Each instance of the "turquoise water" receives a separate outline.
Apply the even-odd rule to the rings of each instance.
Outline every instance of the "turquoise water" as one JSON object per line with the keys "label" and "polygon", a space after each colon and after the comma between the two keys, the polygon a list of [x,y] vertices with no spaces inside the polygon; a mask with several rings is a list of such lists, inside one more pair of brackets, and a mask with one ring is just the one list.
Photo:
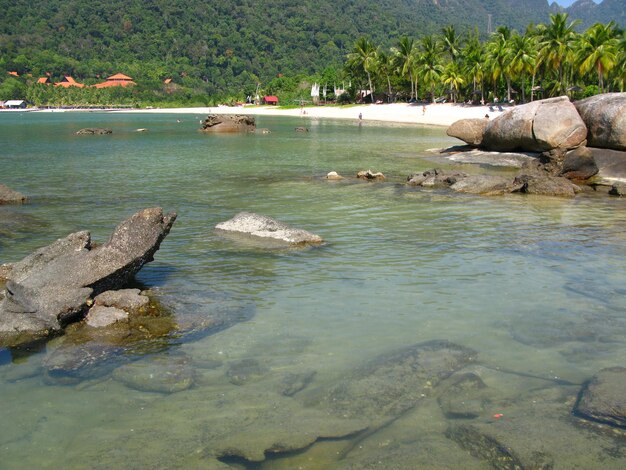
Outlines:
{"label": "turquoise water", "polygon": [[[480,376],[491,391],[478,418],[460,420],[446,417],[434,393],[376,432],[345,439],[322,439],[298,452],[268,454],[264,462],[226,461],[234,468],[490,468],[486,460],[471,456],[446,436],[446,429],[461,421],[493,435],[529,463],[532,455],[548,453],[554,468],[625,468],[624,434],[582,422],[570,413],[581,385],[601,368],[626,364],[626,200],[583,194],[572,200],[513,195],[492,198],[405,187],[406,175],[434,167],[426,150],[456,143],[442,129],[291,118],[259,118],[256,125],[272,129],[269,135],[205,135],[197,132],[202,115],[147,115],[92,113],[0,113],[0,182],[29,196],[28,205],[0,207],[0,262],[14,261],[70,232],[87,229],[97,241],[105,241],[117,223],[142,208],[156,206],[178,213],[178,219],[153,261],[140,272],[138,280],[166,298],[188,299],[195,309],[222,299],[252,309],[255,316],[222,331],[175,346],[191,360],[196,376],[193,388],[168,395],[131,389],[110,376],[66,386],[45,382],[39,367],[46,351],[0,366],[0,452],[2,468],[220,468],[212,451],[227,434],[235,446],[260,446],[274,435],[308,433],[306,415],[316,394],[374,357],[399,347],[441,338],[477,350],[478,360],[468,370]],[[323,246],[305,250],[264,250],[219,237],[212,228],[243,210],[260,213],[318,234],[327,241]],[[287,374],[313,374],[303,391],[288,397],[276,393],[276,383]],[[369,168],[386,174],[385,183],[368,183],[349,178],[340,182],[327,182],[323,175],[333,170],[347,177]],[[249,359],[259,366],[252,379],[241,386],[228,381],[231,366]],[[113,128],[111,136],[77,136],[73,133],[84,126]],[[304,124],[311,132],[297,134],[293,128]],[[489,171],[466,166],[466,172]]]}

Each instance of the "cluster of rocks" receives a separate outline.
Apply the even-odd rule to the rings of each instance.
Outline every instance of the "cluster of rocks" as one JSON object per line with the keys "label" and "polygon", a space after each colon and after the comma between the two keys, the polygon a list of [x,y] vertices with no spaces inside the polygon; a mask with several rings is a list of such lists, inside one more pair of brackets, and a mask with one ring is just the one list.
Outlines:
{"label": "cluster of rocks", "polygon": [[253,116],[234,114],[209,114],[206,119],[202,123],[201,131],[209,133],[226,133],[249,132],[255,132],[256,128],[255,118]]}
{"label": "cluster of rocks", "polygon": [[[537,153],[545,171],[552,177],[563,177],[580,182],[588,181],[606,167],[608,173],[618,171],[623,173],[626,168],[626,127],[626,93],[610,93],[571,103],[566,96],[537,101],[512,108],[494,119],[466,119],[455,122],[447,130],[448,135],[461,139],[471,147],[476,147],[490,151],[504,152],[517,151]],[[618,182],[613,192],[620,192],[620,186]]]}

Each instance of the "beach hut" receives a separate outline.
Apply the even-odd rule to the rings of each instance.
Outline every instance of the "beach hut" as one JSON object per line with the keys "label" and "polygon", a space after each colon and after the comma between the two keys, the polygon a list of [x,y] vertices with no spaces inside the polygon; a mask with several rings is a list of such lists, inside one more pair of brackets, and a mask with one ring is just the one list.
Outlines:
{"label": "beach hut", "polygon": [[278,98],[277,96],[269,95],[268,96],[264,96],[263,100],[264,104],[273,105],[278,105]]}
{"label": "beach hut", "polygon": [[5,108],[12,109],[25,109],[26,107],[26,101],[24,100],[6,100],[4,104]]}
{"label": "beach hut", "polygon": [[97,88],[103,88],[114,87],[119,86],[124,87],[136,85],[132,78],[120,73],[118,73],[107,78],[106,82],[99,83],[94,86]]}
{"label": "beach hut", "polygon": [[65,88],[74,87],[83,88],[85,85],[81,83],[77,82],[70,76],[64,76],[64,77],[61,81],[54,84],[56,86],[60,86]]}

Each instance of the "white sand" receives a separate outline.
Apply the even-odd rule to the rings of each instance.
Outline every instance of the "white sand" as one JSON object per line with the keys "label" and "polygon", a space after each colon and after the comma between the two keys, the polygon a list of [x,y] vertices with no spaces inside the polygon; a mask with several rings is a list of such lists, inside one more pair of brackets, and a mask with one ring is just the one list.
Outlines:
{"label": "white sand", "polygon": [[449,103],[441,104],[429,104],[425,106],[418,104],[403,104],[383,104],[336,106],[310,106],[302,109],[298,108],[282,109],[278,106],[252,106],[230,107],[225,106],[186,108],[161,108],[126,110],[114,111],[122,113],[155,113],[194,114],[204,116],[208,114],[247,114],[259,116],[289,116],[306,118],[347,119],[358,121],[361,113],[363,122],[388,122],[427,125],[448,126],[459,119],[470,118],[484,118],[487,114],[491,119],[502,113],[498,111],[490,112],[488,106],[473,106]]}

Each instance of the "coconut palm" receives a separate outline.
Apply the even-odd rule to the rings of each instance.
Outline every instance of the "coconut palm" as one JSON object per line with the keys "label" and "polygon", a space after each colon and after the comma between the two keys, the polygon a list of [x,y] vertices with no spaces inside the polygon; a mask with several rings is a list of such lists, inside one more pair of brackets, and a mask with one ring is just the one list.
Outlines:
{"label": "coconut palm", "polygon": [[435,100],[435,85],[439,82],[443,69],[441,62],[441,47],[439,42],[434,35],[429,35],[421,38],[418,51],[418,57],[417,62],[422,81],[429,87],[431,94],[431,98],[434,103]]}
{"label": "coconut palm", "polygon": [[613,67],[617,64],[619,42],[616,36],[615,27],[615,22],[612,21],[607,24],[596,23],[584,33],[578,37],[575,56],[578,64],[580,73],[583,74],[595,69],[598,76],[598,85],[600,92],[604,92],[604,80],[605,74],[610,72]]}
{"label": "coconut palm", "polygon": [[441,43],[444,51],[449,55],[452,62],[457,62],[460,53],[461,47],[461,38],[456,32],[454,26],[448,25],[442,29],[442,39]]}
{"label": "coconut palm", "polygon": [[391,77],[395,71],[395,64],[392,55],[383,51],[378,50],[376,57],[376,70],[382,79],[386,81],[388,89],[388,102],[390,102],[392,96]]}
{"label": "coconut palm", "polygon": [[478,30],[473,33],[470,33],[461,54],[463,58],[463,69],[468,76],[472,78],[473,86],[473,93],[477,93],[477,86],[480,86],[481,100],[484,104],[484,97],[483,80],[485,73],[485,53],[484,48],[480,40]]}
{"label": "coconut palm", "polygon": [[417,89],[415,77],[415,71],[417,55],[417,50],[414,39],[404,36],[400,38],[396,47],[391,49],[399,73],[401,77],[408,77],[410,82],[411,89],[410,94],[410,98],[413,98],[417,93]]}
{"label": "coconut palm", "polygon": [[507,85],[507,101],[511,101],[511,56],[512,52],[511,45],[511,29],[505,26],[501,26],[492,34],[492,38],[488,43],[486,48],[487,52],[487,61],[490,74],[494,84],[494,97],[497,92],[496,87],[500,78],[504,78]]}
{"label": "coconut palm", "polygon": [[521,84],[522,102],[526,102],[525,93],[525,81],[527,74],[533,74],[536,68],[537,60],[537,42],[535,36],[528,33],[522,35],[514,33],[510,42],[510,69],[513,74],[520,76]]}
{"label": "coconut palm", "polygon": [[449,86],[451,96],[454,103],[456,103],[456,97],[459,90],[461,86],[465,85],[465,78],[464,78],[459,65],[455,62],[449,62],[445,68],[442,75],[443,83]]}
{"label": "coconut palm", "polygon": [[564,78],[564,64],[571,60],[573,51],[573,46],[576,35],[574,28],[581,22],[578,20],[571,21],[568,25],[568,17],[567,13],[550,14],[550,25],[539,25],[538,30],[540,38],[540,53],[542,57],[542,62],[551,70],[557,72],[558,80],[558,93],[563,94],[565,89]]}
{"label": "coconut palm", "polygon": [[376,59],[377,53],[377,49],[370,40],[362,36],[355,44],[352,52],[348,56],[348,67],[358,74],[362,71],[367,77],[372,104],[374,101],[374,90],[372,82],[372,73],[375,71],[377,63]]}

